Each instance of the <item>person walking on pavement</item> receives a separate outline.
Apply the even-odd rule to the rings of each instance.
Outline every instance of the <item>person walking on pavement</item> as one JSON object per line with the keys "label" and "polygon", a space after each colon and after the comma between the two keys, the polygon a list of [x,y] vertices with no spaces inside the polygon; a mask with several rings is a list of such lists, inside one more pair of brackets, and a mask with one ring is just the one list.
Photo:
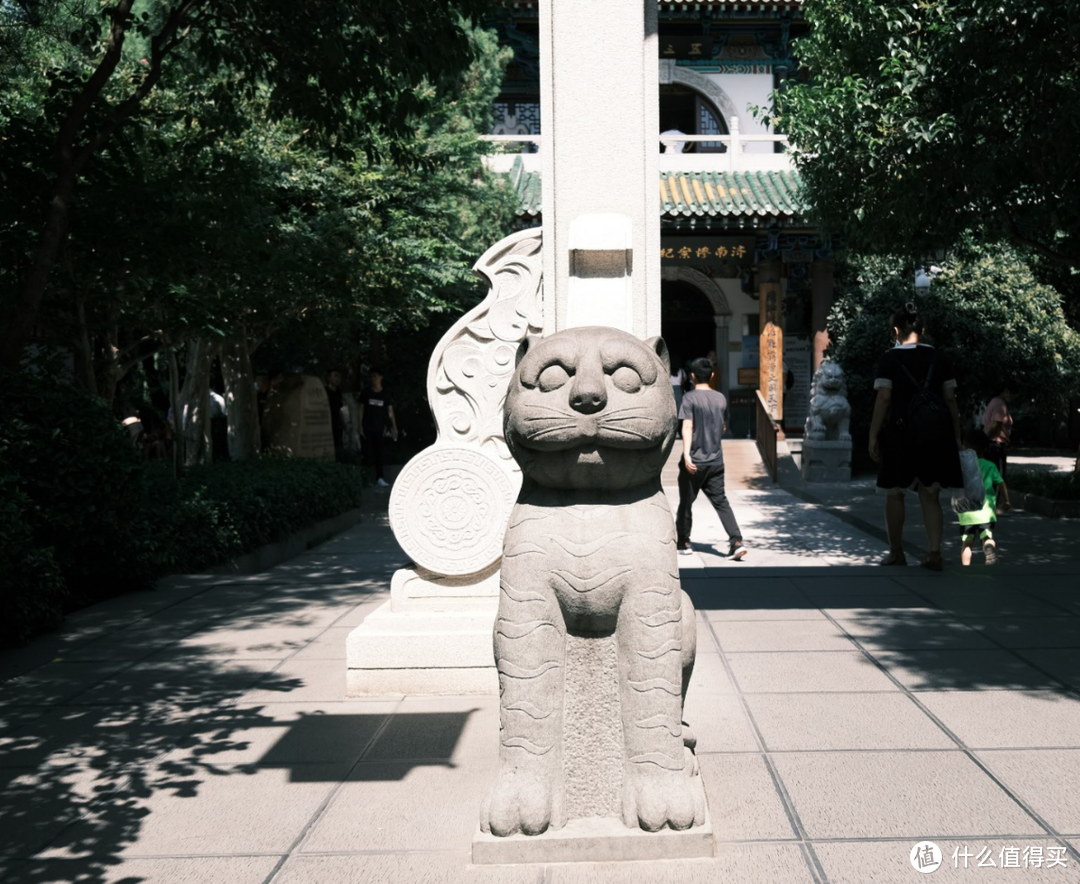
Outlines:
{"label": "person walking on pavement", "polygon": [[902,535],[905,518],[905,493],[911,489],[918,493],[930,550],[921,566],[934,571],[943,571],[942,553],[943,517],[939,496],[942,488],[963,488],[959,454],[961,438],[955,376],[949,358],[921,340],[925,325],[914,304],[909,301],[892,316],[895,345],[880,359],[874,386],[877,391],[869,434],[869,455],[879,465],[877,491],[886,497],[885,518],[890,551],[880,564],[888,566],[906,566]]}
{"label": "person walking on pavement", "polygon": [[682,426],[683,456],[679,465],[679,503],[676,519],[677,548],[680,554],[691,554],[690,536],[692,525],[692,506],[699,492],[703,490],[716,511],[729,538],[729,557],[740,561],[747,553],[740,529],[725,492],[724,481],[725,472],[721,442],[727,419],[727,401],[723,394],[709,387],[715,364],[710,359],[703,357],[691,361],[690,368],[694,388],[684,394],[678,413]]}
{"label": "person walking on pavement", "polygon": [[360,420],[363,440],[368,454],[368,458],[375,470],[376,480],[375,484],[379,487],[388,487],[389,483],[385,480],[383,458],[383,435],[389,422],[390,436],[395,442],[399,435],[391,397],[383,386],[383,374],[380,368],[372,368],[369,373],[369,386],[361,393],[359,400]]}

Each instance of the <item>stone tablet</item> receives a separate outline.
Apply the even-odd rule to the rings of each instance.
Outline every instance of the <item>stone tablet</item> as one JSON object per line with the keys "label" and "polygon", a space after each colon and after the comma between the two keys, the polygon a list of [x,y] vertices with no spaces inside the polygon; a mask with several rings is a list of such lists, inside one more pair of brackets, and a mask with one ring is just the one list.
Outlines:
{"label": "stone tablet", "polygon": [[329,402],[323,383],[318,377],[305,375],[289,375],[268,398],[262,422],[263,446],[271,450],[285,451],[296,457],[333,460],[335,456]]}

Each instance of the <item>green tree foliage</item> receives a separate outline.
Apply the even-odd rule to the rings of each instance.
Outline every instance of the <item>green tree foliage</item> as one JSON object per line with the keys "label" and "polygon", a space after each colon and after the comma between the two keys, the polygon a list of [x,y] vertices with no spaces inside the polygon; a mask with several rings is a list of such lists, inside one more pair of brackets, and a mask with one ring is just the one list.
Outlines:
{"label": "green tree foliage", "polygon": [[[352,141],[329,142],[304,119],[276,116],[270,88],[247,89],[240,74],[207,76],[194,62],[146,99],[140,112],[86,168],[70,216],[69,235],[45,305],[49,329],[82,355],[84,386],[110,400],[116,383],[149,352],[196,338],[244,339],[252,351],[273,335],[296,355],[342,350],[363,331],[422,326],[432,312],[458,312],[477,295],[469,267],[480,250],[506,233],[514,217],[510,189],[483,169],[477,131],[484,131],[505,58],[491,33],[470,29],[468,36],[473,62],[442,82],[426,81],[414,89],[413,105],[421,109],[409,133],[396,136],[374,127]],[[11,198],[0,205],[0,236],[13,242],[26,227],[27,201]],[[28,133],[23,145],[46,143],[50,121],[42,105],[32,105],[18,121]],[[38,151],[27,146],[17,182],[24,192],[44,192],[49,177],[32,164]],[[393,149],[368,150],[371,144],[393,141]],[[358,131],[366,108],[355,108]]]}
{"label": "green tree foliage", "polygon": [[993,235],[1033,249],[1054,262],[1080,267],[1080,168],[1075,159],[1080,139],[1080,67],[1075,58],[1080,39],[1080,3],[1075,0],[939,0],[918,3],[865,0],[815,0],[804,5],[811,32],[796,44],[802,76],[779,93],[772,122],[790,135],[798,148],[796,163],[824,223],[847,234],[852,245],[864,251],[918,257],[955,242],[967,230],[983,226]]}
{"label": "green tree foliage", "polygon": [[16,367],[70,229],[72,208],[90,160],[115,143],[117,135],[143,114],[165,86],[179,90],[175,105],[211,103],[224,114],[245,104],[266,123],[293,127],[328,156],[351,162],[359,152],[370,163],[389,157],[403,165],[433,160],[413,147],[417,116],[431,110],[433,95],[449,96],[478,50],[467,19],[487,9],[490,0],[392,0],[375,4],[344,0],[300,4],[289,0],[113,0],[103,3],[16,0],[0,5],[0,70],[4,75],[0,104],[15,108],[1,113],[0,168],[18,170],[13,183],[4,178],[4,202],[15,204],[19,221],[15,245],[5,247],[21,287],[17,298],[7,298],[0,363]]}
{"label": "green tree foliage", "polygon": [[1036,280],[1022,252],[1007,246],[979,245],[966,238],[934,279],[928,296],[913,297],[910,274],[898,274],[895,269],[902,262],[886,257],[849,257],[838,273],[837,295],[829,319],[831,343],[828,355],[841,364],[847,376],[854,423],[866,435],[874,398],[873,382],[878,361],[893,342],[891,315],[903,304],[913,299],[927,324],[927,341],[952,354],[962,416],[971,414],[976,406],[995,395],[1004,381],[1017,385],[1024,399],[1043,409],[1061,410],[1064,396],[1080,379],[1080,335],[1066,323],[1058,292]]}

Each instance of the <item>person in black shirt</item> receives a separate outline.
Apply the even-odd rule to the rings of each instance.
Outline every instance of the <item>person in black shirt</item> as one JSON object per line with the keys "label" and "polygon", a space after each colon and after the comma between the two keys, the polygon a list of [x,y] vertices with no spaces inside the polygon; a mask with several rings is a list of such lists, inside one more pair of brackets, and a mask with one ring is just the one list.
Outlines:
{"label": "person in black shirt", "polygon": [[[895,346],[880,359],[874,385],[877,392],[869,435],[869,454],[879,464],[878,493],[886,495],[885,516],[890,549],[882,565],[906,565],[902,537],[905,514],[904,492],[914,490],[918,492],[929,544],[929,553],[922,565],[932,570],[943,570],[941,547],[943,531],[943,516],[939,500],[940,489],[963,487],[959,455],[961,440],[959,414],[955,396],[956,383],[950,359],[920,340],[924,325],[914,305],[909,302],[893,315]],[[926,426],[926,410],[920,410],[919,441],[914,442],[912,402],[925,395],[935,399],[942,417],[936,425]]]}
{"label": "person in black shirt", "polygon": [[361,432],[369,461],[374,467],[377,487],[388,487],[389,483],[385,481],[383,459],[383,436],[389,424],[391,438],[396,441],[398,437],[398,430],[390,393],[383,388],[383,374],[380,368],[372,368],[369,373],[369,386],[359,396]]}

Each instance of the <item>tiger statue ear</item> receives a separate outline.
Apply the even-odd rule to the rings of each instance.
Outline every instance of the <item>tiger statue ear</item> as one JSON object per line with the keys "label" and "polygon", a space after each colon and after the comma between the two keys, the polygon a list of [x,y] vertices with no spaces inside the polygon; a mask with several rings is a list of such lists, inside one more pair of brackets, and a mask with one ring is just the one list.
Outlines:
{"label": "tiger statue ear", "polygon": [[645,345],[655,353],[666,370],[670,375],[671,367],[669,350],[663,338],[659,336],[655,336],[644,341]]}
{"label": "tiger statue ear", "polygon": [[516,352],[515,363],[515,369],[518,367],[530,348],[535,347],[541,340],[541,336],[529,334],[520,343]]}

